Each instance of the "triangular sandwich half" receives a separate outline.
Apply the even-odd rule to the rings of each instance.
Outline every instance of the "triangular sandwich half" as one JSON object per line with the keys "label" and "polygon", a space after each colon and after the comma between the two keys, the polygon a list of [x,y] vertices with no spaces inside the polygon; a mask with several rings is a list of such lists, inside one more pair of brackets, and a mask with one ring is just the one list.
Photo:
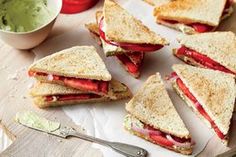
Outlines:
{"label": "triangular sandwich half", "polygon": [[100,38],[99,29],[99,28],[97,23],[87,23],[89,24],[85,24],[85,26],[89,31],[91,35],[95,40],[99,46],[102,46],[102,42]]}
{"label": "triangular sandwich half", "polygon": [[111,76],[106,67],[103,61],[97,53],[95,48],[92,46],[77,46],[75,47],[69,48],[45,57],[37,61],[30,66],[28,72],[30,76],[34,77],[40,81],[52,83],[56,83],[62,85],[72,87],[81,90],[101,95],[109,95],[110,90],[109,83],[111,80]]}
{"label": "triangular sandwich half", "polygon": [[170,1],[169,3],[158,6],[154,9],[154,15],[158,23],[162,24],[167,26],[181,31],[187,34],[203,33],[206,32],[214,31],[223,19],[231,15],[233,11],[233,6],[232,8],[233,1],[231,0],[173,0],[175,1]]}
{"label": "triangular sandwich half", "polygon": [[236,37],[234,33],[232,32],[213,32],[211,33],[207,33],[191,35],[187,35],[181,36],[178,40],[181,45],[182,46],[178,49],[174,49],[173,51],[174,55],[186,62],[192,65],[217,70],[236,75]]}
{"label": "triangular sandwich half", "polygon": [[184,123],[179,115],[176,110],[170,99],[166,90],[163,82],[159,73],[150,76],[143,86],[138,91],[134,96],[126,105],[126,109],[129,113],[125,118],[124,123],[125,129],[132,133],[153,143],[177,152],[184,154],[192,154],[192,149],[193,145],[190,134]]}
{"label": "triangular sandwich half", "polygon": [[[162,48],[163,46],[169,44],[166,40],[142,24],[142,22],[138,20],[129,13],[124,9],[112,0],[105,0],[104,6],[103,8],[103,12],[97,12],[96,17],[97,22],[99,31],[99,34],[102,44],[104,52],[107,56],[116,56],[119,61],[132,76],[138,77],[140,73],[140,69],[141,65],[135,63],[142,63],[144,56],[144,52],[156,51]],[[136,52],[135,56],[138,56],[138,62],[136,57],[137,62],[133,62],[133,57],[132,53]],[[88,26],[87,24],[87,28],[95,35],[99,35],[98,34],[93,31],[95,29]]]}
{"label": "triangular sandwich half", "polygon": [[227,145],[229,136],[228,137],[229,132],[230,124],[234,107],[236,95],[236,88],[235,79],[234,75],[229,74],[218,71],[214,71],[214,70],[195,67],[189,65],[185,65],[177,64],[172,67],[175,73],[173,73],[173,86],[177,92],[180,96],[195,113],[205,122],[207,126],[213,129],[216,134],[221,140],[225,144]]}
{"label": "triangular sandwich half", "polygon": [[114,95],[113,97],[107,97],[100,95],[95,94],[64,86],[57,84],[46,83],[42,83],[38,82],[31,90],[30,93],[33,98],[34,102],[38,107],[42,108],[58,106],[67,105],[71,105],[85,103],[99,102],[117,100],[128,98],[132,96],[132,95],[128,87],[118,81],[114,80],[111,80],[110,85],[111,83],[111,90],[113,91]]}
{"label": "triangular sandwich half", "polygon": [[[125,53],[117,54],[116,56],[119,63],[123,66],[125,70],[131,74],[132,76],[136,78],[139,77],[140,73],[140,68],[143,62],[144,58],[144,53],[140,52],[133,52],[131,53]],[[102,46],[102,42],[103,42],[100,38],[99,29],[98,25],[95,23],[90,23],[85,25],[88,30],[89,30],[91,35],[100,46]],[[106,44],[103,44],[104,49],[114,49],[111,51],[116,51],[117,48]],[[98,11],[97,13],[99,13]],[[101,11],[100,13],[102,13]]]}

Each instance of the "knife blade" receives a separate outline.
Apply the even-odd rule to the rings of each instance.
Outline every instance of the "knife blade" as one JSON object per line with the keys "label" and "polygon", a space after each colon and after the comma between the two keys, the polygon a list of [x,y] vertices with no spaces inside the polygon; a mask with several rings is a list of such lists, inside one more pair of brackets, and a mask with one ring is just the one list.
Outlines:
{"label": "knife blade", "polygon": [[144,149],[136,146],[118,142],[112,142],[97,138],[83,134],[79,132],[75,129],[69,126],[62,125],[58,122],[50,121],[42,117],[39,117],[36,113],[29,111],[24,111],[26,112],[17,113],[15,120],[20,124],[29,128],[43,132],[45,132],[49,134],[63,138],[71,137],[75,137],[88,141],[97,143],[111,148],[117,152],[126,156],[131,157],[146,157],[149,153]]}

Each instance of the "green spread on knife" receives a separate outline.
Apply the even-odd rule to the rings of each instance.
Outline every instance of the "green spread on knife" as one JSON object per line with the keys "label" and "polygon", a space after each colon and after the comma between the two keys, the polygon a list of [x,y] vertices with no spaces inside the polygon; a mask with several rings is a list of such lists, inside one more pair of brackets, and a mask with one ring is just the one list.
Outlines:
{"label": "green spread on knife", "polygon": [[26,112],[21,112],[16,114],[15,120],[19,123],[26,126],[43,131],[50,132],[52,132],[60,128],[60,123],[47,120],[47,119],[40,117],[35,113],[30,111],[24,111]]}
{"label": "green spread on knife", "polygon": [[47,0],[0,0],[0,29],[7,31],[18,32],[26,32],[34,30],[47,23],[52,19],[54,15],[54,11],[48,8],[47,4]]}
{"label": "green spread on knife", "polygon": [[132,116],[129,114],[125,116],[124,121],[124,126],[129,130],[133,129],[132,128],[132,125],[136,125],[134,126],[141,129],[144,129],[144,124],[139,120],[133,116]]}

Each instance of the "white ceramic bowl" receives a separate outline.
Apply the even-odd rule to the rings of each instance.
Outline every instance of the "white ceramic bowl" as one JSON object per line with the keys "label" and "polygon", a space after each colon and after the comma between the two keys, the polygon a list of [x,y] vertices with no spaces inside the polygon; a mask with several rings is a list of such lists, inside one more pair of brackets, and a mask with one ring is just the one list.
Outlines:
{"label": "white ceramic bowl", "polygon": [[38,45],[44,41],[51,31],[56,19],[59,14],[62,7],[62,0],[47,0],[48,2],[48,7],[51,9],[55,10],[55,14],[53,18],[49,22],[38,28],[29,32],[12,32],[8,31],[0,30],[0,38],[7,44],[15,48],[20,49],[30,49]]}

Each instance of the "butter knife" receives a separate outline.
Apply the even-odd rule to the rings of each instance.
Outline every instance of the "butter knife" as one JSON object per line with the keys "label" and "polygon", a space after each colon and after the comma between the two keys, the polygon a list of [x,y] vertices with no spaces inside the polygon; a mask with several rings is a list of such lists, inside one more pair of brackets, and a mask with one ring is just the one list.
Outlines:
{"label": "butter knife", "polygon": [[22,125],[23,125],[32,129],[34,129],[40,131],[63,138],[71,137],[75,137],[88,141],[97,143],[111,148],[115,151],[119,153],[128,157],[146,157],[149,153],[144,149],[136,146],[123,143],[116,142],[112,142],[97,138],[83,134],[77,131],[73,128],[68,126],[61,125],[60,123],[52,121],[50,121],[44,118],[40,117],[36,114],[35,113],[30,111],[26,111],[26,112],[17,113],[15,120]]}

